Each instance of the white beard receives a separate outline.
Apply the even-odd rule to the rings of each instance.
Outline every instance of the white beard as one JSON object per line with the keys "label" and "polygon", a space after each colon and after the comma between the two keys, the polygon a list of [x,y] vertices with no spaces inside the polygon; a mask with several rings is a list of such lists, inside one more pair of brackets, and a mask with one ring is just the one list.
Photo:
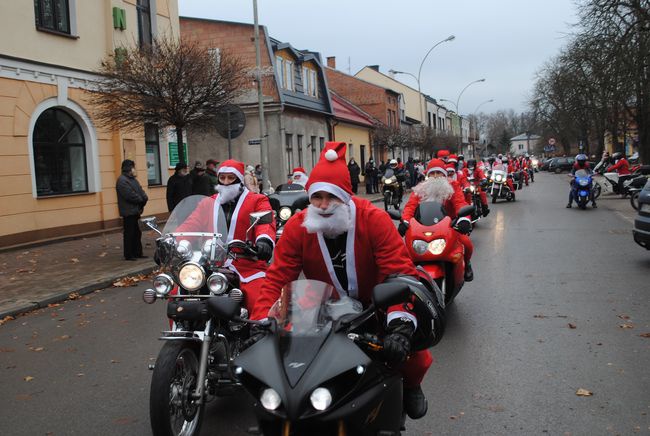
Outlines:
{"label": "white beard", "polygon": [[234,199],[241,194],[242,190],[242,185],[239,183],[234,183],[230,185],[217,185],[217,190],[219,194],[217,198],[219,202],[219,204],[223,204],[228,203]]}
{"label": "white beard", "polygon": [[[332,203],[325,211],[312,205],[308,206],[306,215],[302,225],[305,227],[308,233],[313,233],[322,232],[325,237],[329,238],[333,238],[340,235],[349,230],[352,226],[352,222],[351,211],[349,205],[341,203]],[[326,214],[332,214],[330,217],[322,216]]]}
{"label": "white beard", "polygon": [[297,174],[292,177],[292,183],[301,185],[304,187],[305,187],[308,181],[308,176],[307,176],[303,174]]}
{"label": "white beard", "polygon": [[430,177],[425,180],[413,188],[413,192],[415,192],[422,201],[435,201],[441,203],[443,203],[453,195],[454,189],[446,177]]}

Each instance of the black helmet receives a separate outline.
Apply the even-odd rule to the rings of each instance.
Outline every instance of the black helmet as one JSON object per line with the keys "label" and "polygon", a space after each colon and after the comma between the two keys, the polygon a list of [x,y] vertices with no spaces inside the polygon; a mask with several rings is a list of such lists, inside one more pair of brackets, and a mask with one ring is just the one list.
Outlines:
{"label": "black helmet", "polygon": [[614,161],[616,161],[624,157],[622,152],[616,152],[612,154],[611,157]]}
{"label": "black helmet", "polygon": [[464,159],[464,155],[460,154],[459,156],[458,154],[458,161],[463,161]]}
{"label": "black helmet", "polygon": [[467,167],[472,168],[474,168],[476,165],[476,159],[472,158],[471,158],[467,160]]}
{"label": "black helmet", "polygon": [[490,156],[487,160],[490,164],[493,164],[495,160],[495,157],[494,156]]}
{"label": "black helmet", "polygon": [[411,293],[411,297],[409,301],[404,304],[405,309],[415,314],[417,321],[417,327],[412,338],[412,351],[424,350],[438,343],[443,336],[445,325],[445,319],[444,298],[440,290],[431,277],[421,267],[417,267],[420,277],[406,276],[393,276],[385,280],[385,283],[403,283],[409,286]]}

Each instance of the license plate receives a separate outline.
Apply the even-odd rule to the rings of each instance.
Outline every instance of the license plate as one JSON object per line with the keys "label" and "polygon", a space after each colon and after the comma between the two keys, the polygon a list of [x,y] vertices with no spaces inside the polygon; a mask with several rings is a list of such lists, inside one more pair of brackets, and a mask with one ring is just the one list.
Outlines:
{"label": "license plate", "polygon": [[641,205],[640,210],[640,211],[648,213],[650,213],[650,204],[645,203]]}

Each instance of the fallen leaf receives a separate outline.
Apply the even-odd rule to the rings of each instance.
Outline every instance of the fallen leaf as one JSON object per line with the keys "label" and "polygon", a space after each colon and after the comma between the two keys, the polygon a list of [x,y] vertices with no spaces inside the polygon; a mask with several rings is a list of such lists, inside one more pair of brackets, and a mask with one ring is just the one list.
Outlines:
{"label": "fallen leaf", "polygon": [[36,260],[32,259],[30,259],[29,262],[33,264],[36,264],[37,262]]}
{"label": "fallen leaf", "polygon": [[15,271],[18,273],[25,273],[30,271],[30,270],[25,268],[21,268]]}
{"label": "fallen leaf", "polygon": [[60,306],[60,303],[51,303],[50,305],[49,303],[47,307],[49,308],[53,307],[57,307]]}
{"label": "fallen leaf", "polygon": [[77,258],[70,258],[70,260],[69,258],[70,262],[75,263],[77,263],[81,261]]}
{"label": "fallen leaf", "polygon": [[76,373],[77,377],[81,377],[85,375],[84,373],[77,373],[77,375]]}
{"label": "fallen leaf", "polygon": [[631,317],[625,314],[620,314],[622,315],[618,315],[618,317],[625,320],[629,320],[630,318]]}
{"label": "fallen leaf", "polygon": [[54,339],[54,341],[65,340],[69,339],[72,337],[69,335],[64,335],[60,336]]}
{"label": "fallen leaf", "polygon": [[16,349],[8,348],[0,348],[0,352],[14,352],[15,350]]}
{"label": "fallen leaf", "polygon": [[634,326],[630,323],[619,324],[619,328],[626,329],[632,329]]}
{"label": "fallen leaf", "polygon": [[115,359],[113,359],[112,358],[111,363],[120,363],[120,361]]}
{"label": "fallen leaf", "polygon": [[38,347],[36,348],[30,348],[30,350],[36,352],[40,352],[44,350],[44,347]]}
{"label": "fallen leaf", "polygon": [[103,252],[99,254],[98,257],[102,257],[101,258],[105,257],[108,253],[107,252]]}
{"label": "fallen leaf", "polygon": [[9,321],[14,320],[15,318],[11,316],[7,316],[0,320],[0,325],[2,325]]}
{"label": "fallen leaf", "polygon": [[650,333],[643,333],[638,336],[645,338],[650,338]]}
{"label": "fallen leaf", "polygon": [[68,299],[72,300],[76,300],[76,299],[80,298],[80,294],[77,292],[73,292],[68,295]]}
{"label": "fallen leaf", "polygon": [[534,318],[542,319],[547,318],[549,317],[542,314],[537,314],[533,316],[535,317]]}
{"label": "fallen leaf", "polygon": [[577,327],[576,325],[572,323],[568,323],[568,327],[571,329],[576,329]]}
{"label": "fallen leaf", "polygon": [[35,377],[30,376],[26,376],[25,378],[24,376],[24,381],[29,382],[35,379],[33,378]]}
{"label": "fallen leaf", "polygon": [[594,394],[590,391],[582,388],[580,388],[576,391],[576,395],[579,396],[591,396]]}

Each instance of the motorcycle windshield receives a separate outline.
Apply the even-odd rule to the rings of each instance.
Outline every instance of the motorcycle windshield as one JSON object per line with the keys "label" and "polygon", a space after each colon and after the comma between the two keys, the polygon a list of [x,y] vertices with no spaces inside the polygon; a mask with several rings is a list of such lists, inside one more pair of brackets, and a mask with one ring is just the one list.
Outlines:
{"label": "motorcycle windshield", "polygon": [[302,185],[298,183],[288,183],[277,186],[276,191],[277,193],[284,192],[282,193],[291,192],[305,192],[305,187]]}
{"label": "motorcycle windshield", "polygon": [[212,257],[212,244],[215,248],[213,260],[224,261],[226,254],[225,248],[228,236],[228,229],[223,209],[214,198],[201,195],[192,195],[182,200],[173,210],[163,229],[163,235],[175,236],[177,247],[183,240],[189,243],[193,251],[203,251],[206,256]]}
{"label": "motorcycle windshield", "polygon": [[575,172],[575,176],[578,178],[587,178],[591,175],[585,170],[582,169]]}
{"label": "motorcycle windshield", "polygon": [[345,315],[360,313],[363,309],[361,303],[347,296],[340,298],[336,290],[329,284],[314,280],[298,280],[285,285],[282,290],[280,299],[276,302],[270,310],[268,316],[277,319],[280,350],[288,382],[294,388],[311,364],[332,330],[333,322]]}
{"label": "motorcycle windshield", "polygon": [[442,220],[446,215],[446,213],[442,204],[434,201],[427,201],[419,204],[413,217],[421,224],[427,226],[431,226],[436,224]]}
{"label": "motorcycle windshield", "polygon": [[394,176],[394,170],[390,168],[386,168],[385,172],[384,173],[383,177],[387,179]]}
{"label": "motorcycle windshield", "polygon": [[492,168],[493,171],[500,171],[505,172],[507,171],[507,167],[503,164],[499,163],[495,163]]}

